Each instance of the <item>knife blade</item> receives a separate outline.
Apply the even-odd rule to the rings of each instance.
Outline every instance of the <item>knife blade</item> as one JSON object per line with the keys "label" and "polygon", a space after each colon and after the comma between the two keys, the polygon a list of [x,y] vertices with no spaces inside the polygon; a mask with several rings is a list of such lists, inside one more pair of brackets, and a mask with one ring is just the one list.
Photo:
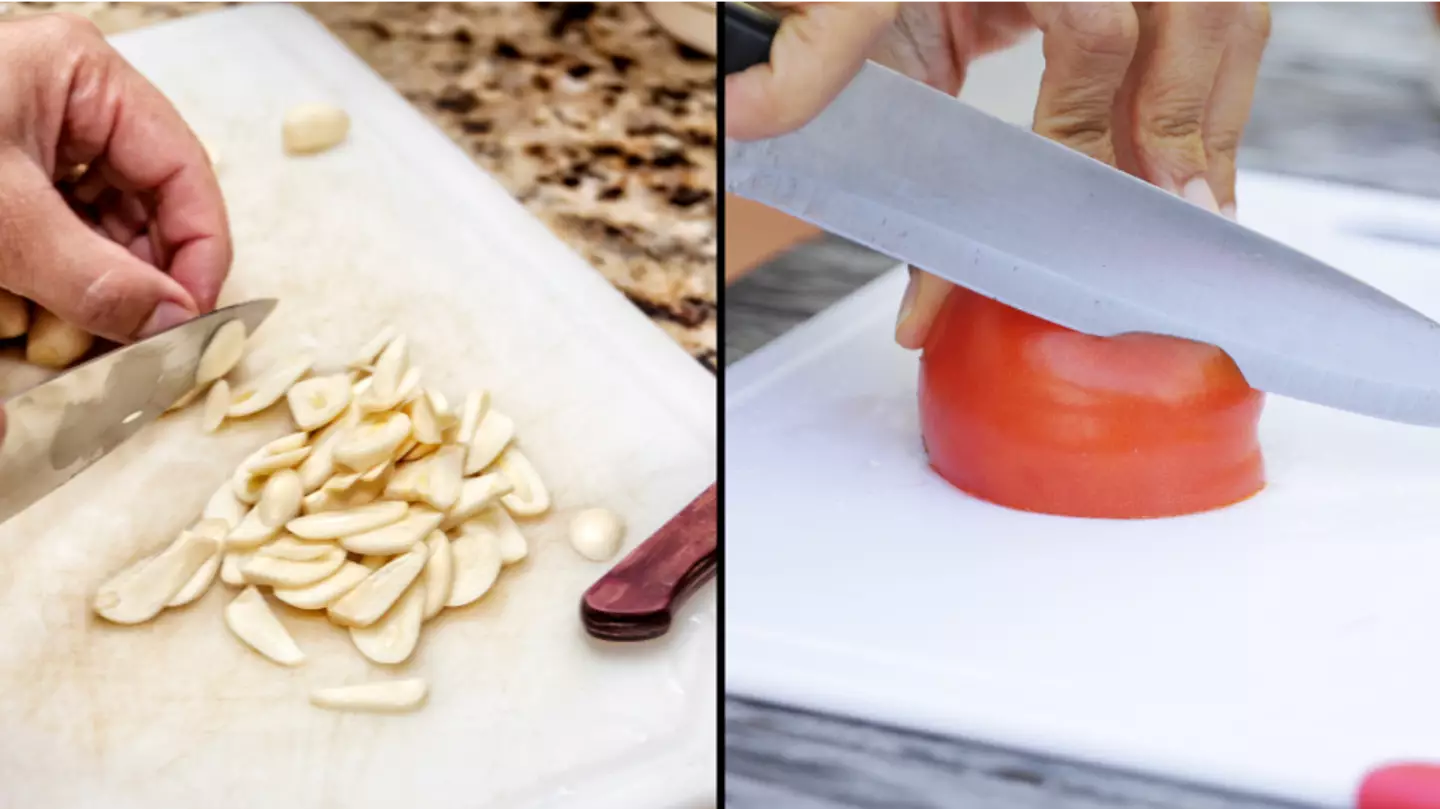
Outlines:
{"label": "knife blade", "polygon": [[[939,91],[874,63],[867,63],[835,101],[805,127],[777,138],[745,142],[726,139],[724,187],[1041,318],[1093,335],[1153,332],[1210,343],[1228,352],[1254,388],[1393,421],[1440,426],[1440,325],[1412,308],[1343,272],[1066,147],[993,118]],[[726,3],[725,46],[727,74],[767,59],[775,22],[745,4]]]}
{"label": "knife blade", "polygon": [[193,387],[200,356],[217,329],[236,318],[245,323],[247,334],[253,334],[277,304],[273,299],[259,299],[216,310],[138,342],[113,350],[5,401],[6,431],[0,447],[0,522],[5,521],[58,488],[151,422]]}

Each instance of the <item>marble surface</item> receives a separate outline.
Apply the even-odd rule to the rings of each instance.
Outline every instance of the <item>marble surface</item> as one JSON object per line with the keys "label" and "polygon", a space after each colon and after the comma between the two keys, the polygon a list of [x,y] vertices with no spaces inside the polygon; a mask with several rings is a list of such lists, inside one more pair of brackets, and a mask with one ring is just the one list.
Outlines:
{"label": "marble surface", "polygon": [[[717,365],[717,104],[715,60],[680,44],[653,23],[639,3],[301,3],[462,147],[477,162],[697,359],[712,369]],[[88,17],[109,34],[230,5],[219,3],[0,3],[0,17],[64,10]]]}
{"label": "marble surface", "polygon": [[[1051,759],[1031,752],[998,750],[972,740],[935,737],[869,723],[732,698],[726,704],[726,805],[732,809],[875,807],[1001,809],[1278,809],[1289,805],[1200,786]],[[1440,197],[1440,110],[1430,82],[1440,71],[1440,41],[1427,4],[1413,3],[1272,3],[1274,25],[1240,159],[1244,167]],[[778,258],[727,289],[725,296],[725,362],[733,363],[895,265],[893,261],[836,238],[825,238]],[[1016,76],[1014,86],[990,88],[989,96],[1000,99],[1034,90],[1031,78]]]}

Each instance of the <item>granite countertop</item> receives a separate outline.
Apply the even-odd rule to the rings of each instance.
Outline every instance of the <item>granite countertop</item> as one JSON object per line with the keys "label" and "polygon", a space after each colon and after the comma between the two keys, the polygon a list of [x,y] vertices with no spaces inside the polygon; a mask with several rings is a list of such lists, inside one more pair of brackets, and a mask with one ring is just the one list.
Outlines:
{"label": "granite countertop", "polygon": [[[717,367],[717,88],[715,60],[680,44],[653,23],[639,3],[301,3],[462,147],[486,170],[695,357],[712,370]],[[89,17],[108,34],[233,4],[213,3],[0,3],[0,17],[63,10]]]}

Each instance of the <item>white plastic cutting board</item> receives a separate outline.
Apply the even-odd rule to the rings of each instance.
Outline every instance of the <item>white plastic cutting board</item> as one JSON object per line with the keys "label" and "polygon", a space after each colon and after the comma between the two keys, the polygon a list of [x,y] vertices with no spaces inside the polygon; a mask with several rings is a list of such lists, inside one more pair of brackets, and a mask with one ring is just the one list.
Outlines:
{"label": "white plastic cutting board", "polygon": [[[365,663],[342,632],[288,611],[283,617],[310,659],[294,671],[270,664],[228,636],[220,614],[229,590],[218,584],[201,602],[132,630],[101,624],[85,608],[93,587],[128,560],[173,538],[250,449],[288,430],[282,413],[204,436],[195,411],[159,422],[0,530],[0,806],[4,809],[249,809],[371,809],[665,808],[715,805],[716,588],[702,589],[663,641],[621,646],[593,642],[577,617],[580,595],[605,569],[574,554],[563,535],[576,509],[605,504],[625,517],[628,548],[647,537],[715,478],[715,381],[318,24],[294,8],[265,5],[199,17],[116,38],[117,45],[175,101],[199,135],[216,144],[239,252],[223,302],[277,295],[282,303],[255,338],[254,367],[307,346],[337,364],[387,322],[410,335],[413,359],[453,401],[476,385],[490,389],[494,406],[515,418],[521,442],[552,489],[555,511],[526,527],[532,554],[476,606],[441,616],[403,672],[428,678],[431,700],[420,713],[391,717],[335,714],[308,705],[309,687],[398,674]],[[312,99],[339,102],[354,119],[349,143],[306,160],[282,156],[279,123],[287,106]]]}
{"label": "white plastic cutting board", "polygon": [[[729,692],[1027,749],[1338,807],[1344,806],[1367,768],[1398,756],[1440,759],[1440,431],[1392,424],[1275,397],[1267,403],[1261,430],[1270,483],[1258,497],[1212,514],[1157,521],[1087,521],[1014,512],[961,495],[928,469],[920,446],[916,408],[917,357],[894,346],[890,337],[905,275],[898,269],[728,369],[726,410],[726,667]],[[1325,259],[1440,319],[1440,203],[1262,176],[1246,176],[1240,191],[1244,223]],[[1425,247],[1359,235],[1388,225],[1434,245]]]}

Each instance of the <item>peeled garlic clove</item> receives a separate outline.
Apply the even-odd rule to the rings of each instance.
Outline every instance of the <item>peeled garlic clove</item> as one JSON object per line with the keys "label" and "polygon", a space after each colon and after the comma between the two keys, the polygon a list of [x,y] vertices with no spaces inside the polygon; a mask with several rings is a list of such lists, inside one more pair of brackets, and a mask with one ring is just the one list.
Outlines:
{"label": "peeled garlic clove", "polygon": [[246,327],[243,321],[236,319],[227,322],[219,327],[213,334],[202,353],[196,371],[196,386],[199,387],[220,379],[236,365],[242,356],[247,335]]}
{"label": "peeled garlic clove", "polygon": [[297,449],[267,455],[253,463],[247,471],[253,475],[261,475],[283,469],[292,469],[298,466],[311,452],[311,447],[302,447]]}
{"label": "peeled garlic clove", "polygon": [[380,354],[375,362],[372,378],[372,391],[379,400],[389,400],[396,396],[399,390],[402,378],[408,369],[408,340],[403,334],[395,337]]}
{"label": "peeled garlic clove", "polygon": [[423,619],[429,620],[442,611],[452,589],[454,575],[450,549],[450,541],[443,531],[435,530],[430,533],[426,539],[428,554],[423,574],[426,595],[423,613]]}
{"label": "peeled garlic clove", "polygon": [[427,545],[419,543],[409,551],[399,556],[372,572],[365,580],[328,607],[327,614],[332,621],[343,626],[356,627],[368,626],[379,620],[401,597],[423,570],[428,552]]}
{"label": "peeled garlic clove", "polygon": [[442,512],[447,511],[454,506],[459,497],[462,481],[462,469],[464,457],[464,448],[454,445],[445,445],[424,463],[425,467],[417,483],[417,493],[422,500]]}
{"label": "peeled garlic clove", "polygon": [[354,369],[367,369],[375,364],[376,359],[393,340],[399,335],[394,327],[386,326],[361,348],[355,357],[347,364],[347,368]]}
{"label": "peeled garlic clove", "polygon": [[355,712],[388,713],[408,711],[420,707],[425,701],[428,691],[425,681],[420,679],[406,679],[365,683],[356,685],[314,689],[310,695],[310,702],[317,707],[334,710]]}
{"label": "peeled garlic clove", "polygon": [[249,559],[254,551],[227,550],[222,559],[220,571],[221,582],[231,586],[243,586],[247,583],[242,571],[242,567]]}
{"label": "peeled garlic clove", "polygon": [[569,536],[573,548],[585,558],[595,561],[605,561],[614,557],[620,548],[624,532],[624,525],[615,513],[603,508],[591,508],[580,512],[571,520]]}
{"label": "peeled garlic clove", "polygon": [[217,549],[195,572],[188,581],[166,604],[166,608],[174,608],[184,606],[200,598],[209,588],[213,582],[220,567],[223,556],[223,551],[217,543]]}
{"label": "peeled garlic clove", "polygon": [[350,428],[359,423],[360,413],[358,407],[352,403],[347,409],[344,414],[329,424],[318,433],[311,452],[298,467],[303,489],[308,493],[315,491],[334,475],[336,466],[333,455],[334,447],[343,439]]}
{"label": "peeled garlic clove", "polygon": [[213,494],[202,511],[202,520],[216,519],[224,521],[229,528],[233,528],[241,522],[247,510],[245,504],[239,500],[231,483],[227,482]]}
{"label": "peeled garlic clove", "polygon": [[331,546],[320,558],[302,561],[281,558],[256,552],[242,566],[241,571],[247,581],[252,583],[270,585],[274,587],[299,587],[319,582],[336,572],[347,560],[343,550]]}
{"label": "peeled garlic clove", "polygon": [[304,376],[312,366],[314,361],[313,357],[307,354],[302,354],[281,364],[252,382],[235,391],[230,408],[227,415],[232,418],[249,416],[268,408],[284,396],[287,390]]}
{"label": "peeled garlic clove", "polygon": [[345,374],[333,375],[302,380],[290,387],[285,395],[295,424],[302,430],[315,430],[329,423],[343,412],[350,403],[351,395],[351,383]]}
{"label": "peeled garlic clove", "polygon": [[424,539],[429,533],[437,528],[443,516],[441,513],[422,508],[412,508],[403,519],[377,529],[344,537],[340,540],[340,544],[345,550],[358,554],[373,554],[392,555],[406,552]]}
{"label": "peeled garlic clove", "polygon": [[417,580],[401,597],[398,602],[377,621],[366,627],[351,627],[350,632],[353,643],[364,656],[373,662],[384,665],[395,665],[403,662],[411,656],[418,642],[425,609],[426,594],[423,580]]}
{"label": "peeled garlic clove", "polygon": [[270,609],[257,588],[252,585],[247,587],[228,604],[224,611],[225,623],[238,638],[263,656],[281,665],[294,666],[304,662],[305,656],[283,625]]}
{"label": "peeled garlic clove", "polygon": [[229,384],[223,378],[214,382],[206,396],[201,425],[205,433],[213,433],[218,429],[225,419],[230,403],[231,397]]}
{"label": "peeled garlic clove", "polygon": [[282,535],[257,549],[256,554],[294,561],[312,561],[326,558],[331,552],[335,546],[327,542],[307,542],[288,535]]}
{"label": "peeled garlic clove", "polygon": [[501,570],[502,562],[498,546],[498,538],[486,528],[467,523],[462,526],[461,534],[451,540],[450,546],[453,570],[453,581],[451,591],[444,606],[452,608],[465,606],[481,598],[493,585]]}
{"label": "peeled garlic clove", "polygon": [[277,599],[289,605],[300,609],[315,610],[324,609],[356,586],[370,574],[371,569],[362,564],[346,561],[335,573],[320,581],[310,585],[295,588],[281,587],[273,587],[273,593]]}
{"label": "peeled garlic clove", "polygon": [[498,469],[514,487],[512,492],[501,497],[501,502],[510,513],[517,516],[535,516],[543,513],[551,507],[549,494],[543,482],[527,457],[519,450],[513,447],[503,452],[497,461]]}
{"label": "peeled garlic clove", "polygon": [[336,539],[373,530],[398,521],[406,516],[410,506],[403,502],[383,501],[341,511],[307,515],[291,520],[286,526],[288,531],[298,537],[311,540]]}
{"label": "peeled garlic clove", "polygon": [[478,427],[489,406],[489,393],[483,390],[469,392],[463,402],[458,430],[454,442],[467,447],[471,442]]}
{"label": "peeled garlic clove", "polygon": [[282,128],[282,141],[287,155],[306,155],[320,153],[340,144],[346,139],[350,125],[349,115],[339,106],[323,103],[303,103],[290,108],[285,115]]}
{"label": "peeled garlic clove", "polygon": [[443,431],[437,419],[428,396],[421,396],[409,404],[407,411],[412,423],[412,432],[416,441],[432,444],[439,444],[443,442]]}
{"label": "peeled garlic clove", "polygon": [[494,535],[497,549],[503,565],[514,564],[524,559],[528,554],[528,546],[520,527],[505,509],[498,507],[489,507],[471,519],[471,523],[484,527]]}
{"label": "peeled garlic clove", "polygon": [[266,482],[255,510],[261,523],[269,527],[279,528],[299,514],[303,493],[299,475],[292,469],[283,469],[274,473]]}
{"label": "peeled garlic clove", "polygon": [[354,471],[366,471],[378,463],[393,457],[393,453],[410,434],[410,420],[404,413],[390,413],[382,417],[367,418],[347,432],[345,436],[334,448],[334,459],[340,464]]}
{"label": "peeled garlic clove", "polygon": [[499,501],[501,497],[511,492],[513,487],[503,474],[490,473],[481,476],[465,479],[462,483],[459,497],[456,503],[448,512],[440,528],[447,530],[459,525]]}
{"label": "peeled garlic clove", "polygon": [[177,593],[183,588],[214,553],[219,544],[212,538],[187,532],[147,563],[137,569],[122,571],[123,575],[102,586],[95,596],[92,607],[100,617],[117,624],[134,624],[146,621],[158,614]]}
{"label": "peeled garlic clove", "polygon": [[467,448],[464,470],[466,476],[474,475],[487,467],[497,459],[513,439],[515,432],[514,422],[507,416],[491,408],[482,419]]}
{"label": "peeled garlic clove", "polygon": [[232,475],[231,482],[231,491],[240,503],[247,505],[252,505],[258,502],[262,492],[265,479],[261,476],[251,475],[242,464]]}
{"label": "peeled garlic clove", "polygon": [[256,548],[274,538],[282,530],[280,525],[266,525],[261,518],[258,505],[249,511],[237,526],[228,533],[225,539],[226,550],[250,550]]}

